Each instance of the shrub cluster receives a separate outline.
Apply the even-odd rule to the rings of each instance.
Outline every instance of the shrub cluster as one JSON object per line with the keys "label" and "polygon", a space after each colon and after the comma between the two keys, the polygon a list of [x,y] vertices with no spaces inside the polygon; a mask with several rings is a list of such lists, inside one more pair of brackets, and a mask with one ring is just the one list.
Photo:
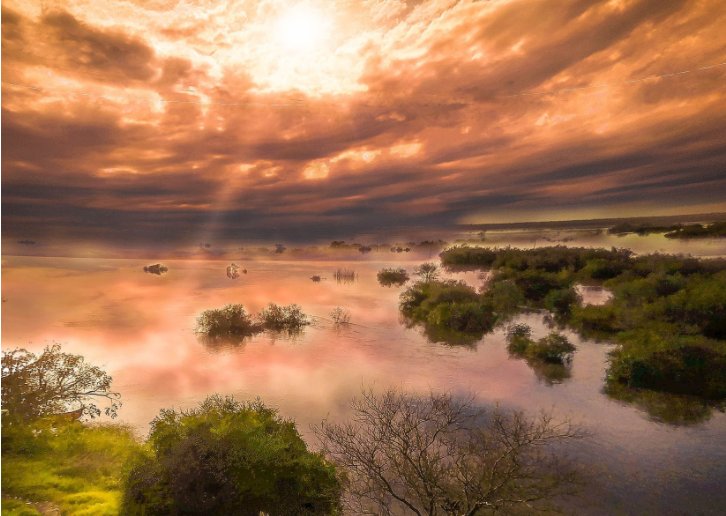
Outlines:
{"label": "shrub cluster", "polygon": [[254,335],[265,330],[276,331],[284,331],[292,333],[299,331],[311,322],[297,304],[282,306],[271,303],[255,316],[249,314],[241,304],[231,304],[219,309],[205,310],[197,319],[196,332],[210,338],[238,337],[242,338]]}
{"label": "shrub cluster", "polygon": [[525,324],[517,324],[508,328],[507,334],[508,348],[509,352],[513,355],[530,360],[562,365],[566,365],[571,362],[573,353],[576,349],[574,345],[570,343],[568,339],[560,333],[552,332],[548,335],[536,341],[531,338],[531,329]]}
{"label": "shrub cluster", "polygon": [[126,478],[122,508],[123,514],[233,514],[255,516],[261,513],[274,514],[334,514],[339,512],[341,485],[334,466],[320,454],[309,451],[293,422],[279,418],[276,411],[259,402],[240,403],[230,398],[211,396],[196,409],[185,411],[164,410],[152,421],[148,452],[138,455]]}
{"label": "shrub cluster", "polygon": [[[726,361],[726,260],[700,260],[688,257],[658,254],[635,256],[627,250],[576,248],[558,246],[533,249],[494,249],[460,246],[441,252],[442,263],[449,267],[489,268],[495,271],[485,293],[477,298],[501,318],[524,308],[544,308],[585,335],[614,337],[620,345],[611,355],[607,382],[634,388],[693,395],[709,399],[726,399],[726,375],[722,366]],[[613,299],[601,306],[582,306],[573,287],[577,282],[601,284],[613,291]],[[402,308],[411,301],[404,297]],[[515,342],[515,348],[523,342]]]}
{"label": "shrub cluster", "polygon": [[377,273],[377,279],[380,285],[385,286],[400,286],[404,284],[409,280],[409,276],[406,270],[402,268],[384,268]]}

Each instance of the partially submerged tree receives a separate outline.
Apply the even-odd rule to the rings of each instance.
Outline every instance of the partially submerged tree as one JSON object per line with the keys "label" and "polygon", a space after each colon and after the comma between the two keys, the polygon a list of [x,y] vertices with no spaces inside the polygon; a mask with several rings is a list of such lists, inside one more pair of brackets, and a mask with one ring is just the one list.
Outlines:
{"label": "partially submerged tree", "polygon": [[568,422],[557,423],[547,413],[531,420],[520,412],[506,412],[499,409],[489,410],[476,406],[469,400],[458,400],[447,394],[419,396],[390,391],[377,395],[369,391],[352,401],[353,417],[349,423],[337,424],[325,421],[315,429],[325,452],[347,473],[348,483],[345,503],[354,514],[474,515],[500,511],[512,513],[518,509],[530,511],[547,507],[555,496],[572,493],[578,482],[577,470],[562,454],[557,445],[584,435]]}
{"label": "partially submerged tree", "polygon": [[114,418],[121,404],[119,393],[111,391],[112,377],[98,367],[87,364],[82,356],[62,352],[59,344],[45,348],[39,356],[24,349],[17,349],[2,353],[2,407],[11,420],[27,421],[43,416],[60,414],[71,411],[78,416],[98,417],[102,412]]}

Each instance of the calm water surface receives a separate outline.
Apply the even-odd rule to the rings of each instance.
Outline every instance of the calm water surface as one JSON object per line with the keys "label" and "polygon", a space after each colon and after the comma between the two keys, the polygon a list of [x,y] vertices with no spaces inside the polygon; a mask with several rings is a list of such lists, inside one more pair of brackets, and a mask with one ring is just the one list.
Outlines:
{"label": "calm water surface", "polygon": [[[304,435],[311,437],[310,426],[325,417],[345,418],[347,402],[365,386],[380,389],[393,386],[423,393],[433,390],[474,395],[481,403],[497,403],[535,413],[544,409],[575,420],[594,434],[575,451],[593,470],[593,482],[573,512],[592,514],[723,514],[726,510],[726,416],[716,411],[705,422],[681,427],[657,422],[636,407],[610,399],[601,393],[609,343],[587,341],[567,333],[577,347],[571,377],[553,385],[537,375],[524,361],[509,358],[501,328],[469,348],[430,343],[418,328],[407,329],[398,316],[398,296],[403,288],[378,286],[376,272],[387,265],[411,268],[422,261],[384,253],[372,253],[354,262],[262,260],[239,263],[249,271],[236,280],[226,278],[227,261],[164,261],[170,272],[160,277],[141,271],[150,261],[6,256],[2,262],[2,339],[4,349],[20,346],[36,351],[55,341],[67,351],[80,354],[111,373],[125,403],[118,417],[144,434],[150,421],[162,407],[192,407],[210,393],[231,394],[243,399],[258,397],[296,420]],[[254,313],[271,301],[279,304],[298,303],[316,322],[297,337],[263,334],[238,345],[207,345],[194,334],[195,318],[202,310],[239,302]],[[350,310],[353,324],[337,329],[328,316],[337,305]],[[338,266],[355,270],[359,277],[353,283],[337,283],[332,276]],[[712,256],[724,254],[724,244],[700,243],[696,254]],[[537,338],[548,331],[538,313],[521,317],[534,327]],[[478,272],[454,275],[476,286],[484,280]],[[317,284],[309,280],[313,274],[326,278]]]}

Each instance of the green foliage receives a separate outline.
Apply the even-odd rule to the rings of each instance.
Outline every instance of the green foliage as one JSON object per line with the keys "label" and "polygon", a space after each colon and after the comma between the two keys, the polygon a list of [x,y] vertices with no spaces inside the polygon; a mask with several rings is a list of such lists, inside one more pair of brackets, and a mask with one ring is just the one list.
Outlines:
{"label": "green foliage", "polygon": [[[466,302],[478,302],[492,310],[500,321],[524,308],[545,308],[586,336],[616,338],[620,345],[610,358],[608,389],[612,391],[617,386],[696,396],[708,400],[726,399],[724,364],[726,360],[726,259],[700,260],[688,257],[657,254],[634,256],[628,250],[576,248],[560,246],[531,249],[495,249],[461,246],[443,251],[440,256],[444,266],[492,268],[495,273],[479,300],[469,291]],[[550,355],[554,340],[543,347],[531,341],[531,336],[511,335],[509,345],[511,352],[540,364],[559,361],[565,347]],[[404,314],[424,320],[438,296],[436,292],[415,286],[403,294],[401,308]],[[601,306],[582,306],[573,286],[575,282],[602,283],[613,291],[613,299]],[[435,320],[456,326],[460,321],[435,313]],[[714,231],[721,227],[713,224]]]}
{"label": "green foliage", "polygon": [[533,360],[537,360],[549,363],[564,364],[571,362],[573,353],[576,349],[574,345],[570,343],[566,337],[556,332],[551,332],[550,334],[529,346],[525,352],[527,357]]}
{"label": "green foliage", "polygon": [[[106,415],[114,417],[121,403],[119,394],[110,390],[112,377],[99,368],[88,364],[82,356],[62,352],[59,344],[45,348],[41,354],[36,355],[23,349],[17,349],[2,353],[2,406],[7,415],[3,417],[6,423],[31,420],[44,416],[76,410],[81,414],[93,418],[99,416],[103,410]],[[97,406],[100,401],[106,406]]]}
{"label": "green foliage", "polygon": [[612,353],[611,366],[608,373],[609,383],[616,383],[635,388],[642,388],[678,394],[693,395],[707,399],[718,400],[726,398],[726,347],[722,341],[710,340],[700,336],[670,334],[650,328],[629,331],[618,335],[622,345]]}
{"label": "green foliage", "polygon": [[612,304],[606,304],[598,306],[591,305],[585,306],[575,306],[571,308],[571,317],[569,321],[571,325],[587,336],[601,336],[614,333],[618,331],[618,320],[615,308]]}
{"label": "green foliage", "polygon": [[230,304],[220,309],[213,309],[205,310],[197,319],[197,332],[211,338],[222,337],[244,337],[253,335],[262,331],[262,326],[250,315],[246,311],[243,305],[239,304]]}
{"label": "green foliage", "polygon": [[642,224],[636,224],[629,222],[622,222],[624,223],[616,224],[608,229],[608,234],[614,234],[621,235],[629,233],[635,233],[642,236],[653,233],[663,233],[676,230],[680,228],[680,225],[663,226]]}
{"label": "green foliage", "polygon": [[424,263],[414,268],[414,275],[415,275],[422,279],[420,280],[425,282],[429,282],[437,280],[439,276],[439,271],[437,265],[433,263]]}
{"label": "green foliage", "polygon": [[282,306],[271,303],[262,310],[258,316],[265,329],[275,331],[284,331],[292,333],[300,331],[305,326],[310,324],[308,319],[299,306],[295,304]]}
{"label": "green foliage", "polygon": [[427,335],[434,341],[445,341],[451,343],[469,343],[473,340],[465,336],[480,338],[486,332],[491,330],[497,322],[497,317],[490,302],[476,293],[474,289],[461,282],[449,281],[417,282],[401,294],[400,308],[402,313],[412,321],[424,324]]}
{"label": "green foliage", "polygon": [[504,279],[499,281],[495,281],[490,284],[482,296],[497,314],[504,316],[516,313],[522,306],[525,306],[527,300],[524,294],[514,281],[508,279]]}
{"label": "green foliage", "polygon": [[385,286],[400,286],[404,284],[409,280],[409,276],[405,269],[401,268],[384,268],[377,273],[377,279],[380,285]]}
{"label": "green foliage", "polygon": [[119,515],[120,487],[120,476],[124,463],[141,449],[130,429],[119,425],[99,425],[87,426],[77,422],[70,422],[60,419],[52,420],[47,418],[30,424],[3,426],[2,444],[3,514],[39,514],[33,509],[24,511],[7,502],[7,497],[15,497],[34,502],[36,507],[52,505],[59,508],[63,514],[86,515]]}
{"label": "green foliage", "polygon": [[137,457],[126,478],[122,510],[124,514],[231,514],[257,516],[261,512],[272,514],[338,514],[341,485],[334,466],[325,460],[321,454],[310,452],[291,421],[280,419],[275,411],[259,402],[240,403],[232,399],[213,396],[204,401],[198,408],[187,411],[162,410],[152,423],[148,444],[150,451]]}
{"label": "green foliage", "polygon": [[210,339],[225,338],[243,338],[257,334],[265,330],[294,333],[301,331],[303,327],[310,324],[308,318],[297,304],[282,306],[271,303],[255,317],[247,313],[243,305],[239,304],[231,304],[219,309],[212,309],[204,311],[197,319],[197,332]]}
{"label": "green foliage", "polygon": [[547,336],[537,341],[533,341],[531,328],[527,324],[520,323],[512,325],[507,328],[507,348],[510,354],[515,357],[525,359],[528,364],[539,378],[549,384],[559,383],[570,377],[570,366],[573,354],[576,349],[564,336],[556,332],[552,332]]}
{"label": "green foliage", "polygon": [[477,268],[488,268],[492,266],[497,257],[497,251],[487,248],[483,248],[464,246],[456,246],[443,251],[440,256],[443,264],[448,267]]}
{"label": "green foliage", "polygon": [[533,361],[538,361],[563,365],[571,362],[572,355],[576,349],[569,341],[566,337],[556,332],[552,332],[545,337],[535,341],[531,337],[531,329],[525,324],[518,324],[508,328],[507,334],[508,348],[509,352],[513,355]]}
{"label": "green foliage", "polygon": [[574,288],[561,288],[563,289],[550,290],[544,298],[543,303],[544,307],[559,317],[567,317],[571,312],[572,308],[580,303],[580,298]]}
{"label": "green foliage", "polygon": [[673,230],[665,234],[665,238],[678,238],[682,239],[716,237],[726,237],[726,221],[716,222],[709,225],[694,224],[673,228]]}

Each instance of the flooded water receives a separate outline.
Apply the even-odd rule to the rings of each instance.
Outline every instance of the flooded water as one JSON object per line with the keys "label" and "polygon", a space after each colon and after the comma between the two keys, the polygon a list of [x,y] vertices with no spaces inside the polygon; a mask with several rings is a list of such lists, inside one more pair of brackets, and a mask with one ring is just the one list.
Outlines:
{"label": "flooded water", "polygon": [[[583,340],[566,331],[577,348],[569,376],[553,381],[507,353],[502,328],[472,346],[461,347],[429,342],[419,328],[407,328],[398,317],[398,297],[403,287],[380,287],[375,272],[384,267],[405,267],[410,271],[422,259],[383,253],[373,253],[354,261],[262,259],[237,263],[248,272],[233,280],[226,276],[227,260],[163,260],[169,271],[161,275],[144,273],[143,267],[155,262],[123,259],[95,259],[4,256],[3,261],[2,347],[23,347],[36,351],[53,342],[61,343],[65,351],[78,353],[110,372],[124,403],[118,418],[145,434],[150,420],[164,407],[191,407],[212,393],[230,394],[242,399],[258,397],[296,420],[303,435],[311,437],[310,425],[326,417],[344,418],[348,401],[364,387],[381,389],[393,386],[416,392],[445,391],[472,395],[482,403],[496,403],[534,413],[544,409],[572,419],[593,433],[591,438],[579,444],[576,453],[588,464],[594,479],[573,511],[588,514],[719,514],[726,506],[726,415],[715,412],[690,425],[674,425],[661,422],[634,405],[613,400],[602,393],[609,343]],[[240,302],[253,313],[271,302],[281,304],[298,303],[315,321],[296,337],[262,334],[238,344],[204,344],[194,332],[195,319],[202,310]],[[351,312],[351,325],[335,326],[328,314],[338,306]],[[541,314],[526,314],[521,319],[532,325],[538,338],[548,331]],[[451,274],[475,286],[486,280],[480,272]],[[338,268],[356,271],[355,281],[335,281],[334,274]],[[708,256],[724,255],[724,246],[699,244]],[[595,304],[603,291],[593,290]]]}

